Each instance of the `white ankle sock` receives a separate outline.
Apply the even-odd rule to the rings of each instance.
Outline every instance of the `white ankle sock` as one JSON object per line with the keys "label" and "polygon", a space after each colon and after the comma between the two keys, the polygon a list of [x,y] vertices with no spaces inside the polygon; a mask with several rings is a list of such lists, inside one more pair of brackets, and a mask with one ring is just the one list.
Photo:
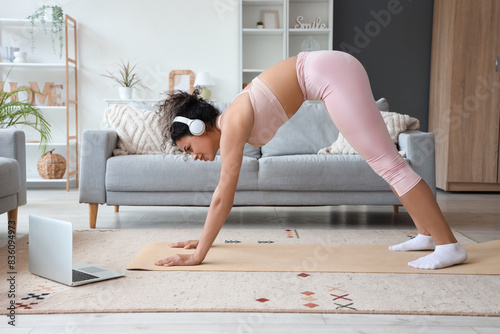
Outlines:
{"label": "white ankle sock", "polygon": [[419,233],[416,237],[400,244],[388,247],[390,251],[406,251],[427,250],[435,250],[435,244],[432,237],[420,234]]}
{"label": "white ankle sock", "polygon": [[409,266],[419,269],[438,269],[447,267],[465,262],[467,258],[467,253],[463,247],[458,243],[452,243],[454,244],[437,245],[434,252],[424,257],[418,259],[414,261],[408,263]]}

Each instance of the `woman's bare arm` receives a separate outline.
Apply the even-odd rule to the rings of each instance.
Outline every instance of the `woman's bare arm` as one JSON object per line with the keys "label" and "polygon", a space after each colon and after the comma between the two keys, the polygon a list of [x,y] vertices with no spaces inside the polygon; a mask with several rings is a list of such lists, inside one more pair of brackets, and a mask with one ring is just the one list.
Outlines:
{"label": "woman's bare arm", "polygon": [[[178,255],[158,261],[155,265],[196,265],[201,263],[205,257],[226,220],[232,208],[242,162],[244,146],[250,135],[253,122],[253,112],[251,108],[245,107],[245,104],[240,102],[236,105],[228,107],[224,113],[223,128],[220,145],[221,171],[219,183],[213,195],[201,237],[196,247],[196,251],[191,255]],[[179,243],[177,245],[182,246],[186,243]],[[249,100],[248,96],[241,96],[244,97]]]}
{"label": "woman's bare arm", "polygon": [[[205,257],[226,220],[232,208],[243,155],[243,149],[239,150],[236,146],[233,153],[229,155],[225,155],[222,159],[226,159],[226,163],[222,161],[221,175],[219,183],[213,195],[211,203],[200,240],[194,254],[195,261],[201,263]],[[223,153],[221,152],[221,158]]]}

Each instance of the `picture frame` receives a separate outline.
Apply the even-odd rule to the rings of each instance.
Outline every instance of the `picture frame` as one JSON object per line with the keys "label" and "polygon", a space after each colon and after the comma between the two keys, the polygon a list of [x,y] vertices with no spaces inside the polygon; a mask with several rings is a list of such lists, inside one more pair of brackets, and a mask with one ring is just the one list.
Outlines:
{"label": "picture frame", "polygon": [[192,94],[194,90],[194,86],[195,76],[193,71],[189,70],[172,70],[169,74],[169,93],[173,93],[174,90],[186,91]]}
{"label": "picture frame", "polygon": [[279,14],[277,10],[262,10],[261,13],[261,21],[262,21],[264,25],[264,29],[278,29],[279,27],[279,19],[278,21]]}

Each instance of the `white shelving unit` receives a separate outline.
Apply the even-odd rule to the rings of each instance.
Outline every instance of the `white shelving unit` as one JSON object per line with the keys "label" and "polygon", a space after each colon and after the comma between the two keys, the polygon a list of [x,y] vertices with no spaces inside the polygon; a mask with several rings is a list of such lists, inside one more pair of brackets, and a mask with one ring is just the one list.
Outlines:
{"label": "white shelving unit", "polygon": [[[27,184],[29,188],[45,187],[63,188],[78,187],[78,135],[77,50],[77,22],[69,16],[65,14],[64,42],[63,59],[53,53],[51,39],[44,32],[40,22],[36,22],[34,29],[36,48],[35,52],[31,52],[31,22],[26,19],[0,19],[0,45],[20,47],[22,51],[28,52],[28,63],[16,63],[0,62],[0,81],[5,81],[7,73],[9,74],[4,89],[8,89],[8,82],[15,82],[20,86],[28,86],[30,81],[34,81],[40,85],[46,82],[53,82],[57,85],[63,84],[58,103],[64,103],[64,106],[37,106],[51,125],[52,142],[48,144],[48,149],[54,148],[56,153],[64,156],[67,162],[66,172],[63,179],[53,179],[47,180],[40,177],[37,170],[37,163],[41,155],[38,149],[39,143],[39,134],[30,128],[22,127],[26,134]],[[49,35],[51,22],[47,20],[46,24]]]}
{"label": "white shelving unit", "polygon": [[[295,55],[302,51],[301,44],[311,36],[319,44],[321,50],[331,50],[333,46],[333,0],[240,0],[239,12],[240,32],[240,87],[248,83],[266,69],[282,60]],[[278,27],[274,29],[256,29],[256,23],[261,19],[263,10],[270,11],[276,11],[278,15]],[[319,16],[321,23],[327,26],[323,29],[312,28],[314,29],[295,28],[299,16],[303,17],[302,23],[306,24],[315,22]]]}

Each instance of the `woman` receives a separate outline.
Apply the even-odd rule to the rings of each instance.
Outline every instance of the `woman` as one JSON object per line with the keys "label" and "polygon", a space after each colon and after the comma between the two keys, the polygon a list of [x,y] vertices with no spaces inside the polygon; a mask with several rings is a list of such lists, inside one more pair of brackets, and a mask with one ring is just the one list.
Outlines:
{"label": "woman", "polygon": [[401,244],[389,247],[392,251],[435,250],[431,254],[411,262],[407,265],[422,269],[438,269],[461,263],[467,259],[467,253],[457,241],[446,222],[429,187],[400,156],[388,133],[387,129],[373,98],[368,78],[363,66],[353,57],[346,53],[335,51],[302,52],[301,54],[282,61],[260,74],[233,101],[220,116],[210,104],[194,95],[179,93],[171,95],[160,108],[160,114],[165,121],[165,135],[184,152],[193,156],[194,160],[213,161],[219,148],[222,163],[219,183],[214,193],[200,240],[172,243],[170,247],[197,248],[193,254],[172,256],[155,262],[158,266],[197,265],[203,261],[228,215],[232,207],[242,161],[244,146],[247,142],[255,146],[263,146],[273,137],[280,126],[296,113],[304,100],[322,100],[326,110],[339,130],[353,147],[370,165],[374,170],[388,182],[412,218],[419,232],[418,236]]}

